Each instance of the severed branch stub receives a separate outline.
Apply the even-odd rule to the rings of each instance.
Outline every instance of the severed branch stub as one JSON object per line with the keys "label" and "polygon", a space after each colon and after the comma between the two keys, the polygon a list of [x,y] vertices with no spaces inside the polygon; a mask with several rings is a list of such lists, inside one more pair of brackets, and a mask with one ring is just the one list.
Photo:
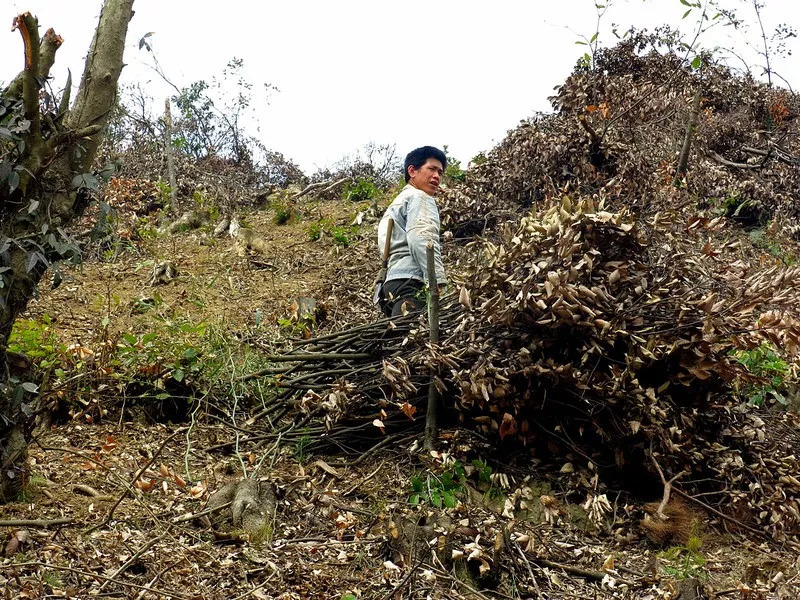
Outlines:
{"label": "severed branch stub", "polygon": [[[430,340],[431,345],[439,343],[439,292],[435,273],[433,244],[429,242],[426,247],[427,259],[428,282],[430,297],[428,308],[429,312]],[[427,450],[433,449],[435,440],[438,436],[439,399],[439,394],[435,384],[435,371],[431,368],[428,396],[423,448]]]}
{"label": "severed branch stub", "polygon": [[681,477],[687,474],[687,471],[682,471],[667,481],[660,466],[656,460],[655,456],[651,450],[650,456],[652,461],[656,468],[664,486],[663,497],[661,502],[657,510],[657,516],[661,519],[666,521],[669,517],[664,512],[664,510],[668,505],[672,488],[672,484]]}

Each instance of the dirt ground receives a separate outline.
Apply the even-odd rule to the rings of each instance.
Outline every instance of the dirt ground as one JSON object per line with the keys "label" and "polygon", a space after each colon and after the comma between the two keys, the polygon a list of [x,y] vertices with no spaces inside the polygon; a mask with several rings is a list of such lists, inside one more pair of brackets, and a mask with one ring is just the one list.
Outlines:
{"label": "dirt ground", "polygon": [[[692,525],[690,539],[654,542],[641,525],[647,498],[621,486],[579,500],[569,488],[570,470],[497,449],[467,429],[451,428],[442,433],[439,452],[421,452],[419,427],[404,436],[382,441],[377,429],[372,449],[356,453],[308,453],[303,439],[238,449],[240,431],[206,416],[214,398],[197,399],[184,423],[158,422],[109,394],[100,413],[76,409],[58,423],[38,430],[29,451],[30,479],[20,500],[0,507],[0,582],[8,598],[335,598],[564,598],[683,598],[787,599],[800,597],[798,549],[750,537],[699,505],[682,505]],[[231,336],[268,352],[288,345],[286,327],[294,299],[309,296],[325,307],[316,334],[375,319],[368,292],[378,265],[373,222],[347,231],[347,245],[336,243],[330,233],[312,241],[308,233],[315,222],[348,228],[361,207],[336,201],[303,200],[288,225],[274,224],[275,209],[258,210],[239,218],[267,242],[268,252],[241,254],[232,238],[212,236],[213,223],[195,231],[147,237],[89,257],[81,268],[67,273],[63,284],[31,303],[28,319],[41,321],[46,314],[61,345],[87,349],[123,333],[144,334],[157,322],[213,323]],[[236,527],[214,527],[199,516],[213,492],[244,475],[272,485],[277,503],[266,527],[257,537]],[[167,261],[174,265],[178,276],[166,284],[151,284],[154,267]],[[258,407],[244,407],[242,414],[253,414]]]}

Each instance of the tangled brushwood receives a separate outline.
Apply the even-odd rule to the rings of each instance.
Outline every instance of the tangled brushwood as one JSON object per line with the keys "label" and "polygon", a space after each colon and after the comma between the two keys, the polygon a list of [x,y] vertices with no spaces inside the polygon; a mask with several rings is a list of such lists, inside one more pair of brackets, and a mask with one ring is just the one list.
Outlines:
{"label": "tangled brushwood", "polygon": [[364,425],[390,429],[396,421],[422,414],[427,380],[432,370],[447,405],[464,421],[500,444],[514,444],[554,467],[570,463],[571,490],[588,490],[625,472],[636,486],[649,478],[656,489],[677,476],[679,493],[700,494],[708,509],[734,517],[739,525],[783,541],[800,533],[800,421],[795,413],[800,323],[800,266],[794,266],[795,244],[791,241],[800,189],[800,103],[796,95],[737,76],[708,60],[698,72],[670,52],[658,52],[658,38],[639,35],[598,55],[595,70],[580,65],[553,98],[555,112],[524,122],[440,198],[443,225],[452,235],[448,257],[457,257],[450,271],[454,294],[442,304],[442,342],[432,348],[410,317],[399,321],[388,335],[385,321],[309,342],[305,350],[339,352],[346,348],[360,358],[318,369],[313,392],[297,403],[310,379],[299,375],[292,382],[295,405],[305,409],[295,422],[325,413],[330,440],[360,417]]}
{"label": "tangled brushwood", "polygon": [[[631,207],[637,213],[657,211],[660,207],[690,202],[704,208],[719,208],[743,225],[763,224],[773,215],[797,217],[796,199],[800,194],[798,146],[800,99],[796,94],[732,74],[727,68],[707,59],[698,72],[663,45],[665,40],[654,34],[638,33],[615,47],[599,51],[594,70],[580,65],[550,99],[555,111],[524,121],[489,153],[486,160],[467,171],[466,183],[446,190],[441,208],[442,222],[457,238],[479,232],[539,202],[568,192],[584,195],[599,194],[610,202]],[[690,117],[693,97],[698,91],[702,98],[686,177],[680,176],[680,192],[669,185],[675,178],[676,167]]]}
{"label": "tangled brushwood", "polygon": [[670,474],[687,471],[686,480],[725,482],[701,491],[719,493],[717,500],[732,510],[750,514],[777,537],[800,526],[800,489],[792,479],[800,464],[791,454],[800,434],[791,433],[798,420],[789,412],[760,412],[748,403],[742,391],[768,384],[762,375],[745,368],[739,354],[768,344],[793,358],[800,346],[800,324],[797,320],[799,267],[776,266],[755,270],[741,260],[741,241],[713,247],[714,240],[729,226],[720,218],[683,221],[678,213],[660,213],[649,219],[634,219],[626,208],[610,213],[598,201],[565,199],[504,229],[499,242],[479,241],[464,272],[461,315],[438,351],[458,365],[440,368],[457,390],[457,408],[487,432],[514,437],[535,448],[545,441],[548,458],[572,456],[602,469],[653,468],[646,457],[650,452]]}
{"label": "tangled brushwood", "polygon": [[[641,34],[598,55],[596,69],[577,68],[552,100],[556,112],[523,123],[469,173],[466,184],[447,191],[442,216],[457,238],[482,230],[487,236],[465,249],[460,266],[463,312],[439,351],[459,364],[442,370],[457,391],[456,406],[484,429],[535,446],[546,440],[548,451],[619,470],[636,462],[655,473],[654,459],[671,476],[684,472],[683,489],[707,493],[710,503],[765,528],[777,540],[800,532],[798,417],[781,406],[792,402],[800,328],[798,318],[798,270],[790,245],[753,243],[767,234],[786,241],[796,228],[796,198],[800,196],[800,102],[796,95],[742,78],[709,61],[697,73],[672,53],[658,53],[659,38]],[[680,150],[685,145],[695,92],[702,94],[686,174],[676,172]],[[519,221],[509,220],[507,214],[531,211]]]}

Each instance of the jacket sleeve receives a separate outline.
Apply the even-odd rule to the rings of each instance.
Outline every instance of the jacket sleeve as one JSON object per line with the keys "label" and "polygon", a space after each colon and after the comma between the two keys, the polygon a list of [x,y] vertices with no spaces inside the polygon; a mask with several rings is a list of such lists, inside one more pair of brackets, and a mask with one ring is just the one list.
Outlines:
{"label": "jacket sleeve", "polygon": [[407,208],[407,224],[406,233],[409,250],[414,260],[421,269],[426,283],[428,283],[427,262],[427,252],[426,247],[429,241],[433,244],[436,279],[438,284],[447,283],[441,258],[440,237],[440,222],[438,209],[433,198],[425,193],[417,193],[410,197]]}

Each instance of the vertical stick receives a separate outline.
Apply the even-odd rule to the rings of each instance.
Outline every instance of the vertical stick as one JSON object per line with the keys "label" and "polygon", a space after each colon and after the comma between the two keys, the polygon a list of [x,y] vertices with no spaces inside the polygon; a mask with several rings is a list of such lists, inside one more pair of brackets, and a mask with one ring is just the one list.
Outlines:
{"label": "vertical stick", "polygon": [[[431,344],[438,344],[439,340],[439,293],[435,271],[433,243],[429,242],[426,247],[427,253],[427,260],[428,282],[430,297],[428,308],[429,312],[430,338]],[[423,448],[430,450],[434,448],[434,443],[438,435],[439,399],[439,395],[434,382],[435,374],[432,369],[428,393],[428,400]]]}
{"label": "vertical stick", "polygon": [[170,184],[170,209],[173,214],[177,214],[179,210],[177,203],[177,184],[175,168],[171,142],[172,136],[172,125],[170,101],[168,97],[165,103],[165,151],[167,162],[169,182]]}
{"label": "vertical stick", "polygon": [[701,90],[699,86],[694,95],[692,107],[687,125],[684,139],[675,174],[672,184],[673,187],[679,187],[683,177],[687,170],[689,156],[694,135],[696,128],[701,105]]}

